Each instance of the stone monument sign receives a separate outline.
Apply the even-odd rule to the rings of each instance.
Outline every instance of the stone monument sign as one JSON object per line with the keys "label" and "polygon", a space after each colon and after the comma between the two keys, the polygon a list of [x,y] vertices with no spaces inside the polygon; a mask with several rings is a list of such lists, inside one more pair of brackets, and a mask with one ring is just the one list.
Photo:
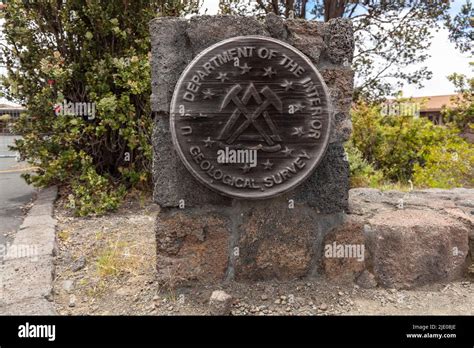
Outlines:
{"label": "stone monument sign", "polygon": [[352,97],[353,73],[350,67],[353,50],[353,36],[350,22],[342,19],[332,20],[327,23],[299,20],[285,20],[269,14],[263,22],[247,17],[219,16],[204,16],[187,19],[161,17],[151,22],[152,50],[152,109],[155,115],[153,176],[154,180],[154,200],[162,207],[157,219],[157,270],[162,279],[173,279],[173,282],[278,279],[288,279],[319,274],[323,238],[327,232],[343,222],[348,198],[348,164],[343,147],[351,132],[349,110]]}

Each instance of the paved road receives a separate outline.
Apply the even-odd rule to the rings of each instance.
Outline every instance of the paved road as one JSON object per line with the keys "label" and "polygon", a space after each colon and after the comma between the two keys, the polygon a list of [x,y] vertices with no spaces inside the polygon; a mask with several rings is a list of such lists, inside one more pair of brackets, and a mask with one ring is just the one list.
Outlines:
{"label": "paved road", "polygon": [[22,222],[24,217],[22,211],[22,207],[32,199],[35,189],[27,184],[20,176],[22,169],[28,166],[24,163],[19,163],[13,158],[0,158],[0,244],[11,243],[14,237],[14,232],[18,229]]}
{"label": "paved road", "polygon": [[5,157],[14,157],[15,155],[16,154],[9,149],[9,145],[13,145],[15,139],[21,138],[19,136],[7,135],[2,135],[4,134],[0,135],[0,158]]}

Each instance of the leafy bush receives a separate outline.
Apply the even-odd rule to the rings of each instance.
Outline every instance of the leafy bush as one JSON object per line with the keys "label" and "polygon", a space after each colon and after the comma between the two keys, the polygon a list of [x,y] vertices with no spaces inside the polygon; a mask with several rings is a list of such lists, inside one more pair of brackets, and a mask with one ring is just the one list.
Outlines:
{"label": "leafy bush", "polygon": [[383,178],[383,173],[380,171],[374,169],[373,166],[364,159],[361,152],[349,142],[347,143],[345,148],[348,158],[350,165],[350,187],[377,187],[381,185]]}
{"label": "leafy bush", "polygon": [[[151,129],[152,121],[149,103],[150,89],[150,46],[148,22],[154,17],[161,1],[113,1],[89,0],[86,7],[83,1],[10,1],[5,12],[4,32],[7,44],[1,49],[0,64],[7,66],[8,76],[2,78],[2,95],[25,105],[28,110],[15,125],[15,130],[24,137],[16,143],[16,150],[40,169],[33,175],[25,175],[28,182],[41,186],[60,184],[72,190],[71,197],[77,214],[100,213],[117,207],[125,190],[134,187],[147,190],[150,185],[151,153]],[[77,103],[93,103],[96,108],[95,117],[81,117],[77,115],[55,114],[53,107],[66,101]]]}
{"label": "leafy bush", "polygon": [[[455,73],[447,77],[455,87],[458,93],[456,96],[452,97],[452,106],[443,108],[443,114],[444,122],[453,124],[457,128],[464,132],[469,132],[474,133],[474,77],[469,78],[465,75]],[[470,62],[471,66],[474,67],[474,62]]]}
{"label": "leafy bush", "polygon": [[[473,145],[468,143],[459,136],[459,130],[453,125],[446,127],[437,126],[425,118],[416,118],[408,116],[382,116],[380,106],[360,103],[353,108],[352,117],[354,129],[350,143],[361,152],[363,159],[372,164],[375,170],[383,172],[384,181],[406,183],[414,178],[417,185],[435,187],[472,186],[472,157]],[[449,153],[458,153],[450,157]],[[459,160],[454,160],[458,156]],[[416,172],[416,178],[413,177]]]}
{"label": "leafy bush", "polygon": [[474,147],[463,141],[457,143],[451,142],[444,146],[431,146],[428,150],[424,166],[416,164],[414,168],[414,184],[418,186],[425,187],[450,188],[455,187],[474,187]]}
{"label": "leafy bush", "polygon": [[89,167],[80,177],[73,180],[72,185],[72,196],[70,200],[70,204],[77,214],[81,216],[92,214],[102,214],[110,210],[116,209],[119,205],[126,191],[124,186],[115,187],[103,176],[97,174],[93,167]]}

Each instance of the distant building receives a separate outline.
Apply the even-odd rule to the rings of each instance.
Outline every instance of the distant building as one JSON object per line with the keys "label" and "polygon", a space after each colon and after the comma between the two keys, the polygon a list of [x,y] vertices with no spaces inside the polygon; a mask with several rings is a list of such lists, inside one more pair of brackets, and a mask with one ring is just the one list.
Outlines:
{"label": "distant building", "polygon": [[0,134],[8,134],[12,133],[10,131],[9,124],[19,118],[20,114],[24,112],[26,109],[22,107],[18,107],[10,105],[2,104],[0,104]]}
{"label": "distant building", "polygon": [[[445,107],[455,107],[456,97],[461,97],[461,95],[454,94],[450,95],[429,96],[423,97],[414,97],[403,101],[399,101],[394,99],[388,100],[382,104],[382,108],[381,111],[384,116],[404,116],[417,118],[422,117],[427,118],[435,124],[438,125],[443,125],[444,123],[442,112]],[[468,128],[461,131],[460,136],[464,138],[470,143],[474,143],[474,133]]]}
{"label": "distant building", "polygon": [[403,101],[399,101],[394,99],[388,100],[382,105],[382,114],[389,116],[406,116],[418,118],[419,117],[423,117],[427,118],[437,125],[443,125],[443,120],[442,111],[444,107],[450,107],[454,106],[453,98],[458,95],[454,94],[452,95],[426,96],[427,97],[413,97]]}
{"label": "distant building", "polygon": [[451,95],[447,95],[431,96],[411,98],[412,102],[420,104],[420,117],[425,117],[431,120],[434,124],[441,125],[443,124],[442,109],[445,107],[452,107],[454,103],[452,99],[458,95],[453,94]]}

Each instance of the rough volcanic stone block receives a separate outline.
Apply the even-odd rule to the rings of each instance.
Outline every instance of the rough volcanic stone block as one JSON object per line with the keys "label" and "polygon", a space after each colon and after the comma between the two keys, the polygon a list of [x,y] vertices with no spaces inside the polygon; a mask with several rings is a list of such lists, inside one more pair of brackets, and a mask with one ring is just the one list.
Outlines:
{"label": "rough volcanic stone block", "polygon": [[164,17],[151,21],[150,26],[152,53],[151,69],[152,77],[152,91],[151,102],[152,110],[158,112],[169,112],[169,106],[174,88],[182,72],[186,66],[192,59],[192,53],[189,45],[189,41],[186,34],[187,22],[179,18],[173,17]]}
{"label": "rough volcanic stone block", "polygon": [[349,140],[352,132],[352,122],[348,111],[347,113],[341,112],[336,112],[334,115],[334,126],[330,141],[331,144],[332,140],[337,141],[334,139],[340,139],[344,141]]}
{"label": "rough volcanic stone block", "polygon": [[164,207],[175,207],[179,206],[180,200],[184,200],[185,207],[192,207],[204,204],[231,205],[231,199],[218,194],[214,192],[198,182],[189,172],[185,167],[175,150],[172,143],[169,127],[169,121],[160,115],[156,117],[152,141],[154,150],[153,163],[154,201]]}
{"label": "rough volcanic stone block", "polygon": [[352,130],[352,124],[350,116],[350,110],[352,101],[354,73],[349,67],[323,67],[320,71],[326,84],[327,84],[331,96],[332,104],[334,110],[333,129],[330,140],[330,143],[339,141],[342,142],[349,140]]}
{"label": "rough volcanic stone block", "polygon": [[268,32],[260,22],[254,18],[250,17],[236,16],[202,16],[190,18],[188,26],[187,33],[191,47],[194,56],[198,54],[206,48],[220,41],[237,36],[254,35],[269,36]]}
{"label": "rough volcanic stone block", "polygon": [[[154,157],[153,162],[154,200],[164,208],[157,218],[156,237],[158,278],[174,285],[190,281],[216,282],[226,279],[248,280],[279,279],[294,279],[320,273],[320,265],[323,239],[326,233],[343,222],[343,212],[348,209],[349,169],[342,144],[349,136],[352,128],[349,112],[353,75],[347,65],[352,58],[353,45],[351,23],[345,20],[334,20],[327,23],[299,20],[286,20],[270,14],[262,21],[247,17],[217,16],[202,16],[189,19],[161,18],[153,20],[150,25],[152,40],[152,109],[156,114],[153,138]],[[182,163],[173,147],[169,126],[169,108],[173,90],[185,66],[202,50],[222,40],[241,35],[257,35],[268,36],[287,42],[303,52],[319,69],[333,97],[334,111],[330,143],[323,159],[313,174],[303,184],[279,197],[261,201],[249,201],[230,199],[213,192],[195,180]],[[185,210],[178,209],[180,201],[184,200]],[[296,205],[294,210],[289,208],[290,198]]]}
{"label": "rough volcanic stone block", "polygon": [[236,259],[235,272],[235,280],[242,280],[294,279],[303,277],[309,273],[312,265],[312,260],[315,253],[313,245],[317,236],[317,222],[314,215],[306,209],[301,207],[289,210],[287,201],[280,199],[269,202],[249,202],[246,206],[246,210],[241,218],[241,222],[239,226],[240,234],[238,244],[239,254]]}
{"label": "rough volcanic stone block", "polygon": [[321,243],[325,233],[343,220],[341,216],[326,216],[316,213],[315,210],[303,205],[299,205],[292,209],[285,198],[281,197],[270,201],[260,202],[242,202],[238,208],[242,213],[236,221],[239,235],[233,248],[238,247],[238,257],[235,257],[234,275],[236,280],[263,280],[274,279],[287,280],[301,278],[310,274],[314,273],[316,264],[319,260]]}
{"label": "rough volcanic stone block", "polygon": [[317,21],[309,21],[298,19],[286,21],[287,29],[290,34],[289,37],[286,41],[304,53],[314,64],[319,65],[321,54],[325,49],[324,35],[325,33],[325,24]]}
{"label": "rough volcanic stone block", "polygon": [[[327,278],[333,281],[344,282],[352,282],[365,270],[365,249],[364,224],[362,220],[355,217],[351,217],[342,225],[337,227],[327,234],[324,240],[323,247],[323,254],[321,259],[322,263],[322,271]],[[340,257],[338,248],[344,251],[344,256]]]}
{"label": "rough volcanic stone block", "polygon": [[158,215],[156,230],[157,250],[157,262],[158,278],[173,285],[186,283],[190,281],[205,281],[210,282],[221,281],[225,279],[228,266],[228,259],[230,244],[230,222],[226,217],[216,212],[188,211],[174,211],[162,212]]}
{"label": "rough volcanic stone block", "polygon": [[331,91],[332,103],[335,108],[336,112],[346,112],[350,111],[351,104],[352,102],[354,73],[353,70],[347,67],[325,67],[320,70],[325,82]]}
{"label": "rough volcanic stone block", "polygon": [[313,174],[303,183],[294,190],[288,197],[292,197],[297,203],[306,203],[315,208],[321,213],[328,213],[348,211],[349,171],[349,164],[345,156],[345,151],[341,143],[334,143],[329,145],[325,156]]}
{"label": "rough volcanic stone block", "polygon": [[287,42],[289,37],[291,34],[288,28],[287,29],[286,21],[282,18],[278,16],[273,13],[268,13],[265,19],[265,29],[269,32],[271,37]]}
{"label": "rough volcanic stone block", "polygon": [[468,250],[468,230],[465,226],[450,218],[435,211],[412,209],[399,210],[382,212],[368,220],[368,226],[365,230],[367,247],[369,252],[368,266],[373,272],[378,283],[384,287],[411,288],[435,282],[454,280],[461,277],[466,270]]}
{"label": "rough volcanic stone block", "polygon": [[350,20],[338,18],[336,19],[332,19],[327,23],[325,33],[326,50],[325,54],[333,64],[340,64],[349,65],[352,61],[354,49],[353,29]]}

